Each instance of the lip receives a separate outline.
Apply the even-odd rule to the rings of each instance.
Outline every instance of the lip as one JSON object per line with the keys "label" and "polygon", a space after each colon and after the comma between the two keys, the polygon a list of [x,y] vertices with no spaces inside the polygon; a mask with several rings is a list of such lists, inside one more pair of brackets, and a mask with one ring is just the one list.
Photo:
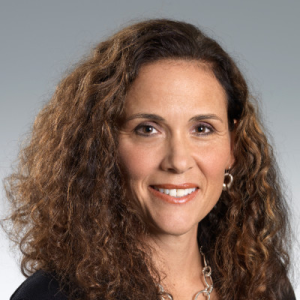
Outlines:
{"label": "lip", "polygon": [[[168,203],[173,204],[185,204],[193,200],[199,191],[199,187],[195,184],[189,183],[185,183],[183,184],[176,185],[172,184],[165,184],[155,185],[149,186],[149,190],[155,197],[160,199]],[[179,198],[173,197],[169,195],[160,192],[153,188],[153,186],[158,187],[156,188],[171,189],[179,189],[196,188],[196,190],[190,194]]]}

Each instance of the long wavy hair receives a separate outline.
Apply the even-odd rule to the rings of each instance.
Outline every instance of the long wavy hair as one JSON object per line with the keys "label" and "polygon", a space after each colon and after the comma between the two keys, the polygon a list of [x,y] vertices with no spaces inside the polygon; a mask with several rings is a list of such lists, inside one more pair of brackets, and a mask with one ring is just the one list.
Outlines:
{"label": "long wavy hair", "polygon": [[224,191],[214,209],[199,223],[198,238],[213,269],[214,286],[220,299],[279,299],[285,294],[289,283],[287,276],[289,264],[287,211],[284,197],[281,191],[276,163],[270,146],[259,120],[244,78],[233,60],[217,43],[191,24],[163,19],[140,22],[125,28],[94,48],[92,54],[73,69],[58,85],[53,97],[38,115],[34,123],[30,139],[20,154],[19,169],[5,180],[7,195],[12,204],[11,227],[10,235],[20,246],[23,256],[21,270],[27,276],[39,269],[55,274],[73,299],[159,299],[157,284],[160,278],[154,267],[148,250],[139,237],[148,231],[139,213],[126,197],[124,180],[118,162],[118,131],[127,92],[143,65],[165,59],[202,61],[209,66],[227,93],[229,128],[235,131],[234,149],[235,163],[230,171],[235,179],[230,191]]}

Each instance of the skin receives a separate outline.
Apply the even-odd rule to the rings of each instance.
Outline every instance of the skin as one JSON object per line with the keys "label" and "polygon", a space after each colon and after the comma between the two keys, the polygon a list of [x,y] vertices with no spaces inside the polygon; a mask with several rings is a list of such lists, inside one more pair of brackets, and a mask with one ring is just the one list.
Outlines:
{"label": "skin", "polygon": [[[224,90],[208,66],[201,62],[178,60],[162,60],[142,67],[137,78],[131,87],[125,100],[125,116],[119,136],[119,157],[128,185],[128,195],[137,205],[142,212],[149,227],[149,235],[146,239],[153,249],[157,268],[167,275],[163,281],[165,289],[171,292],[175,299],[189,299],[204,286],[201,276],[202,262],[197,243],[197,230],[198,224],[216,204],[220,196],[224,179],[224,173],[234,162],[231,143],[232,139],[228,126],[227,111],[227,98]],[[154,186],[168,187],[169,183],[180,189],[186,185],[196,187],[195,192],[178,204],[178,198],[161,196],[161,193],[153,191]]]}

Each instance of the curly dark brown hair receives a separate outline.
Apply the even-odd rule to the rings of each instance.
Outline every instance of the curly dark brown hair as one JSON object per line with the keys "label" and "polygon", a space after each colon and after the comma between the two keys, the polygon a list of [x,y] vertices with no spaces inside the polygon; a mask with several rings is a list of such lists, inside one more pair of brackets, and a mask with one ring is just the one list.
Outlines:
{"label": "curly dark brown hair", "polygon": [[287,250],[289,243],[289,228],[285,199],[281,191],[278,170],[272,151],[258,117],[244,78],[231,57],[217,43],[191,24],[164,19],[144,21],[125,28],[97,46],[89,57],[82,62],[64,79],[60,82],[53,97],[36,118],[28,145],[21,151],[19,169],[6,180],[7,195],[13,206],[11,236],[19,245],[23,254],[22,271],[27,276],[39,269],[55,274],[74,299],[158,299],[157,283],[159,276],[151,261],[151,255],[139,237],[147,233],[147,228],[139,213],[126,197],[124,180],[117,160],[119,123],[122,117],[126,93],[137,76],[141,66],[156,61],[166,59],[195,60],[207,63],[227,93],[229,126],[235,133],[234,149],[235,163],[231,170],[235,180],[231,189],[222,193],[220,200],[206,218],[199,223],[198,238],[212,267],[214,283],[219,299],[280,299],[289,284],[288,278],[289,256]]}

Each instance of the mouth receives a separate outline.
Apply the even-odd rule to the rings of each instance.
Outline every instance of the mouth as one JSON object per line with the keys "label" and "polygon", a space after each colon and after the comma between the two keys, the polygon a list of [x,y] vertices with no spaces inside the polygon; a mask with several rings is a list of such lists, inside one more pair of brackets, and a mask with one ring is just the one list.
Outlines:
{"label": "mouth", "polygon": [[161,193],[165,193],[163,194],[170,195],[171,197],[180,198],[186,196],[196,191],[196,188],[180,189],[166,189],[160,188],[153,186],[153,190],[154,189],[160,192]]}
{"label": "mouth", "polygon": [[154,196],[155,196],[167,202],[174,204],[182,204],[188,202],[193,199],[196,195],[199,189],[199,187],[193,184],[187,184],[177,185],[167,184],[165,185],[152,185],[150,186],[150,190]]}

